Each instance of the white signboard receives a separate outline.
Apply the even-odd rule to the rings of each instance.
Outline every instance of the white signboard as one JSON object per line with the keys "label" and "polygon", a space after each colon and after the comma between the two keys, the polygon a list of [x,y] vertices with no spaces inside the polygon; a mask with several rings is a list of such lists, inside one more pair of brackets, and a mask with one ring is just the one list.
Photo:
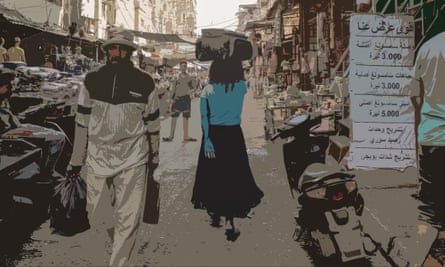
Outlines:
{"label": "white signboard", "polygon": [[386,123],[397,122],[414,123],[414,110],[409,96],[394,96],[372,95],[351,95],[351,117],[353,122],[384,122]]}
{"label": "white signboard", "polygon": [[413,77],[411,68],[406,67],[388,66],[379,66],[357,65],[352,65],[349,78],[351,84],[356,86],[350,88],[350,94],[363,94],[386,95],[403,95],[407,92],[402,91],[410,82]]}
{"label": "white signboard", "polygon": [[372,149],[357,147],[355,143],[352,143],[350,149],[348,168],[361,169],[386,168],[404,169],[409,166],[416,167],[416,149]]}
{"label": "white signboard", "polygon": [[363,15],[356,15],[351,17],[350,26],[351,35],[350,42],[350,56],[351,64],[382,65],[400,66],[403,65],[412,66],[415,45],[414,32],[414,19],[410,16],[382,16],[369,14]]}
{"label": "white signboard", "polygon": [[360,37],[410,37],[414,38],[415,35],[414,30],[414,20],[412,16],[406,15],[393,15],[385,16],[370,14],[356,14],[351,17],[350,22],[350,26],[351,38]]}
{"label": "white signboard", "polygon": [[409,166],[416,166],[416,159],[414,121],[414,110],[409,96],[403,90],[412,78],[411,66],[413,65],[415,44],[414,37],[414,22],[413,17],[404,15],[383,16],[370,14],[358,14],[352,16],[350,22],[350,82],[351,114],[353,133],[348,164],[350,168],[390,168],[403,169]]}
{"label": "white signboard", "polygon": [[353,124],[353,142],[359,144],[360,147],[364,148],[379,149],[383,148],[388,149],[410,149],[415,147],[415,135],[414,124],[396,123],[357,123],[359,122]]}
{"label": "white signboard", "polygon": [[370,37],[351,37],[350,53],[351,59],[351,63],[359,64],[378,65],[406,65],[411,66],[410,62],[413,62],[415,43],[414,37],[392,38],[394,37]]}

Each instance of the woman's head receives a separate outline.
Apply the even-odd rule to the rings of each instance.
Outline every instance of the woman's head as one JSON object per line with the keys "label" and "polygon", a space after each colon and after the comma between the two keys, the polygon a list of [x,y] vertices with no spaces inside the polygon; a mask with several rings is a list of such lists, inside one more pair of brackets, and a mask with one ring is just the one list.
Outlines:
{"label": "woman's head", "polygon": [[229,84],[233,84],[244,79],[243,75],[243,71],[242,64],[240,60],[230,59],[222,60],[224,59],[218,59],[213,61],[210,68],[209,73],[209,79],[210,83],[220,83],[228,85]]}

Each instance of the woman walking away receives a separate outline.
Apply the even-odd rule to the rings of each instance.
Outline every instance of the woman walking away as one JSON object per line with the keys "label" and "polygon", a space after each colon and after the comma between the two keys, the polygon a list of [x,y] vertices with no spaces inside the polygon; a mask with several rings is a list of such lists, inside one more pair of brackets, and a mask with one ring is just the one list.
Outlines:
{"label": "woman walking away", "polygon": [[240,60],[232,59],[218,59],[212,63],[209,73],[209,84],[204,88],[200,99],[201,123],[203,135],[192,199],[195,208],[206,209],[212,220],[212,226],[220,227],[220,217],[224,216],[231,226],[226,232],[228,240],[235,241],[240,233],[234,224],[234,217],[243,218],[250,216],[252,208],[258,205],[264,195],[255,182],[249,164],[244,137],[240,126],[244,97],[247,91],[247,85],[243,78],[242,64]]}

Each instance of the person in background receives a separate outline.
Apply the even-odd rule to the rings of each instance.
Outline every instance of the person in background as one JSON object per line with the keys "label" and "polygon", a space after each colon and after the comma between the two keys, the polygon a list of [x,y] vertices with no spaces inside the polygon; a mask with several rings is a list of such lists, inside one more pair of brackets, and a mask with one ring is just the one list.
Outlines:
{"label": "person in background", "polygon": [[166,117],[168,108],[167,97],[168,99],[168,92],[170,88],[170,81],[166,78],[166,74],[164,71],[164,75],[160,75],[156,73],[158,77],[157,88],[159,97],[160,105],[160,118],[163,119]]}
{"label": "person in background", "polygon": [[20,47],[21,40],[19,37],[15,37],[14,40],[14,45],[8,49],[7,53],[9,62],[10,61],[21,61],[26,63],[25,53],[24,49]]}
{"label": "person in background", "polygon": [[[0,68],[0,108],[8,108],[9,110],[9,99],[12,93],[12,83],[15,77],[15,72],[6,68]],[[19,124],[18,120],[13,124]]]}
{"label": "person in background", "polygon": [[248,60],[244,60],[243,62],[242,60],[243,77],[246,82],[247,88],[248,90],[249,88],[249,81],[250,77],[249,73],[251,66],[250,62]]}
{"label": "person in background", "polygon": [[[445,252],[445,196],[442,189],[445,188],[445,180],[443,176],[443,169],[441,165],[445,156],[445,92],[442,87],[445,83],[445,59],[445,48],[443,45],[445,42],[445,32],[441,32],[427,41],[419,48],[414,67],[414,73],[412,81],[408,87],[416,114],[415,119],[417,143],[420,151],[418,156],[420,188],[418,192],[418,199],[420,200],[419,211],[419,219],[424,223],[418,224],[418,234],[425,234],[429,226],[431,226],[438,230],[437,240],[432,245],[433,254],[430,250],[430,256],[435,257],[438,261],[443,263]],[[433,266],[430,262],[422,266]]]}
{"label": "person in background", "polygon": [[171,128],[169,137],[164,137],[162,140],[168,142],[173,140],[178,117],[182,112],[183,120],[183,127],[184,131],[183,138],[183,142],[194,141],[198,140],[189,136],[189,120],[191,116],[191,94],[193,89],[196,88],[196,80],[187,73],[187,62],[183,60],[180,64],[180,73],[177,79],[173,82],[171,96],[171,103],[169,104],[171,111]]}
{"label": "person in background", "polygon": [[371,5],[371,0],[356,0],[357,11],[360,12],[364,13],[369,12],[372,6]]}
{"label": "person in background", "polygon": [[52,62],[49,60],[49,56],[47,53],[44,57],[44,64],[43,62],[42,67],[51,68],[53,68],[54,67]]}
{"label": "person in background", "polygon": [[192,202],[197,209],[206,209],[212,220],[212,226],[219,227],[221,215],[225,217],[226,222],[230,222],[231,228],[226,230],[227,239],[234,242],[240,234],[234,223],[234,217],[244,218],[253,216],[253,208],[259,204],[264,194],[256,184],[250,168],[243,132],[240,125],[244,99],[247,89],[246,81],[244,79],[242,64],[240,60],[230,59],[220,59],[214,60],[209,71],[209,84],[204,89],[201,95],[200,102],[202,134],[202,139],[193,191]]}
{"label": "person in background", "polygon": [[80,46],[76,46],[75,48],[75,52],[73,56],[73,60],[76,65],[80,67],[82,72],[86,72],[88,70],[87,65],[87,58],[86,56],[82,54],[82,49]]}
{"label": "person in background", "polygon": [[72,52],[71,47],[70,46],[66,46],[65,49],[65,54],[67,57],[71,57],[73,55]]}
{"label": "person in background", "polygon": [[6,61],[8,61],[7,52],[6,48],[4,47],[5,41],[6,40],[2,37],[0,37],[0,64]]}
{"label": "person in background", "polygon": [[[138,249],[136,244],[141,218],[147,177],[152,175],[159,162],[159,135],[160,127],[158,98],[153,79],[149,74],[134,66],[130,58],[133,51],[137,49],[137,45],[133,43],[133,35],[126,31],[113,33],[112,37],[102,45],[107,60],[106,64],[86,75],[84,85],[79,93],[75,132],[74,147],[67,173],[68,177],[79,175],[83,165],[86,169],[85,179],[87,186],[87,208],[91,229],[89,233],[95,246],[105,246],[107,232],[112,245],[111,257],[109,261],[109,266],[125,266],[134,264],[134,259]],[[93,263],[103,266],[103,261]],[[93,251],[97,252],[97,247]]]}

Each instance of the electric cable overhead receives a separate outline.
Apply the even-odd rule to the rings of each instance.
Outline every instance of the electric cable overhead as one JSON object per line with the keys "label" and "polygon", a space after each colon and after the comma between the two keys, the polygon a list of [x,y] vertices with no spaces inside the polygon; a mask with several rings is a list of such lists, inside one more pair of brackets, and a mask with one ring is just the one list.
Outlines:
{"label": "electric cable overhead", "polygon": [[42,6],[38,5],[34,5],[30,6],[22,6],[24,7],[15,8],[16,10],[20,10],[24,9],[33,8],[39,7],[39,8]]}
{"label": "electric cable overhead", "polygon": [[220,25],[225,23],[232,22],[236,20],[239,20],[237,19],[239,18],[236,17],[226,20],[215,23],[210,24],[206,25],[197,26],[196,28],[204,28]]}

